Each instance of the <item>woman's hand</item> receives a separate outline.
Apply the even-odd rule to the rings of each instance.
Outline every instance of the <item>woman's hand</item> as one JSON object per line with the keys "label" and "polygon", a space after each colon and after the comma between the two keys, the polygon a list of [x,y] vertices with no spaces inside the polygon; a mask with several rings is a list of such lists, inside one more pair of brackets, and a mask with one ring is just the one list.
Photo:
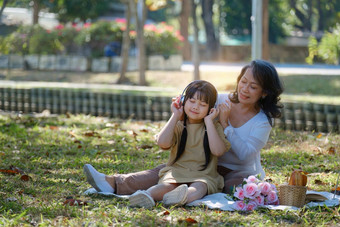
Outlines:
{"label": "woman's hand", "polygon": [[219,109],[215,108],[212,108],[209,113],[204,119],[205,123],[206,122],[209,120],[213,121],[218,115],[219,113]]}
{"label": "woman's hand", "polygon": [[219,120],[224,129],[229,126],[228,119],[229,121],[230,112],[232,108],[232,102],[229,100],[225,100],[225,103],[219,104],[218,107],[220,113],[219,116]]}

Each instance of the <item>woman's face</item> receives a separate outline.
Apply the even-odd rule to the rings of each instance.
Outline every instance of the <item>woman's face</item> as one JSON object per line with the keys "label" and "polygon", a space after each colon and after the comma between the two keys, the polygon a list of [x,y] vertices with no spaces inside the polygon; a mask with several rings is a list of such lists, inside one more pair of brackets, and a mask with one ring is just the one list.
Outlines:
{"label": "woman's face", "polygon": [[251,68],[248,68],[245,73],[241,78],[238,84],[238,99],[240,103],[248,105],[255,105],[264,93],[262,88],[259,84],[254,78]]}
{"label": "woman's face", "polygon": [[184,110],[188,118],[190,124],[191,123],[201,123],[206,115],[208,114],[209,108],[209,104],[199,99],[197,93],[195,93],[195,95],[191,98],[190,98],[186,101],[184,106]]}

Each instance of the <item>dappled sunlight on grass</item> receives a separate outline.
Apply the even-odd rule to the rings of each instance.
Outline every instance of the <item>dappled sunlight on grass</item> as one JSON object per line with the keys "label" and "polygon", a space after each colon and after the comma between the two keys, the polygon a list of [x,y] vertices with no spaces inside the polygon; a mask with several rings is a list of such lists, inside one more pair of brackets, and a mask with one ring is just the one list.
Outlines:
{"label": "dappled sunlight on grass", "polygon": [[281,76],[282,81],[284,84],[285,89],[285,93],[290,94],[306,94],[321,95],[336,96],[340,96],[340,76],[330,76],[322,75],[324,76],[316,75],[288,75],[284,76]]}
{"label": "dappled sunlight on grass", "polygon": [[[340,166],[338,164],[340,161],[339,153],[340,147],[340,134],[323,134],[308,132],[302,132],[282,131],[284,130],[274,128],[271,134],[270,142],[262,152],[262,162],[265,167],[265,171],[268,177],[272,178],[276,182],[285,183],[283,182],[288,182],[288,178],[293,169],[301,169],[309,173],[309,187],[314,190],[319,190],[330,191],[331,187],[335,187],[336,175],[340,170]],[[332,153],[332,149],[336,149],[336,153]],[[321,181],[315,185],[316,180],[320,180]]]}

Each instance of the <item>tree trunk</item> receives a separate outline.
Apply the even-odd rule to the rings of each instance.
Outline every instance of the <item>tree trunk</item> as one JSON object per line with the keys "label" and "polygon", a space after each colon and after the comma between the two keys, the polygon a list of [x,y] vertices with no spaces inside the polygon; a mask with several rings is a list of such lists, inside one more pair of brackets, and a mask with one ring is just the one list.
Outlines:
{"label": "tree trunk", "polygon": [[262,26],[262,59],[265,60],[269,60],[269,23],[268,8],[268,4],[269,0],[263,0]]}
{"label": "tree trunk", "polygon": [[192,0],[192,18],[194,30],[194,41],[192,51],[192,59],[194,66],[194,80],[198,80],[200,79],[199,64],[200,66],[199,51],[198,32],[197,17],[196,11],[197,5],[195,2],[195,0]]}
{"label": "tree trunk", "polygon": [[215,34],[215,28],[212,17],[213,17],[213,8],[214,0],[202,0],[202,17],[204,24],[207,41],[206,46],[206,51],[208,60],[218,60],[219,52],[219,48],[218,41]]}
{"label": "tree trunk", "polygon": [[137,7],[136,17],[137,19],[137,50],[138,65],[139,71],[139,85],[146,85],[145,72],[145,70],[146,66],[145,67],[146,59],[145,50],[144,29],[144,25],[146,13],[146,9],[145,0],[138,0]]}
{"label": "tree trunk", "polygon": [[10,0],[4,0],[0,10],[0,24],[2,24],[2,20],[1,17],[2,19],[2,14],[6,6],[9,1]]}
{"label": "tree trunk", "polygon": [[317,8],[319,13],[318,26],[317,31],[324,31],[325,29],[324,23],[325,21],[324,11],[322,9],[321,1],[319,0],[317,2]]}
{"label": "tree trunk", "polygon": [[131,11],[133,10],[134,6],[134,0],[128,0],[128,2],[126,2],[126,9],[125,13],[126,25],[126,29],[123,34],[122,48],[121,51],[121,61],[122,61],[120,65],[120,76],[117,82],[118,83],[124,83],[129,82],[129,81],[125,74],[126,74],[128,63],[129,54],[130,44],[130,37],[129,35],[130,31]]}
{"label": "tree trunk", "polygon": [[189,21],[191,6],[190,1],[186,0],[182,0],[182,7],[180,15],[180,20],[179,18],[180,24],[180,33],[184,40],[183,41],[182,52],[182,56],[184,60],[190,60],[190,45],[188,39],[189,25]]}
{"label": "tree trunk", "polygon": [[38,0],[33,0],[33,24],[38,24],[39,19],[40,5],[40,1]]}

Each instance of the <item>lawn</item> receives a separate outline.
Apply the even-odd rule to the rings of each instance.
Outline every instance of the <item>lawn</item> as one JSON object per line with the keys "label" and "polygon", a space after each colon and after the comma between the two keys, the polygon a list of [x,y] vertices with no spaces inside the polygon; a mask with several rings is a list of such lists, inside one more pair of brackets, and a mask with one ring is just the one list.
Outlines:
{"label": "lawn", "polygon": [[[217,225],[232,226],[271,226],[275,225],[292,226],[300,225],[307,226],[336,226],[340,221],[340,207],[323,207],[304,209],[297,211],[275,211],[262,208],[251,212],[230,212],[211,210],[204,207],[186,208],[164,208],[160,202],[152,209],[129,208],[128,201],[100,196],[86,196],[82,193],[90,187],[81,171],[84,163],[90,163],[100,171],[108,174],[125,173],[151,168],[167,160],[168,152],[159,150],[154,141],[154,136],[166,122],[150,122],[126,121],[81,115],[24,115],[0,113],[0,123],[0,226],[177,226],[213,226]],[[266,179],[277,185],[285,182],[294,168],[301,168],[309,173],[307,186],[311,190],[330,191],[334,187],[339,169],[340,134],[320,134],[308,132],[295,132],[273,129],[268,143],[262,152],[262,162],[267,174]],[[73,204],[74,200],[79,200],[77,205]]]}
{"label": "lawn", "polygon": [[[81,171],[84,163],[90,163],[105,174],[124,173],[152,168],[167,161],[168,152],[159,150],[154,141],[154,136],[166,122],[139,122],[131,120],[126,121],[81,115],[26,115],[0,112],[0,226],[159,226],[189,225],[204,226],[224,225],[229,226],[238,225],[267,226],[277,225],[292,226],[300,225],[309,226],[336,226],[340,221],[340,207],[322,207],[292,211],[275,211],[262,208],[252,212],[221,212],[204,207],[166,208],[160,203],[152,210],[129,208],[128,201],[100,196],[86,196],[82,193],[90,187]],[[300,168],[309,173],[307,185],[309,189],[330,192],[335,185],[339,170],[340,134],[321,134],[310,132],[300,132],[284,131],[274,128],[267,145],[262,152],[262,163],[267,174],[266,179],[277,185],[287,182],[289,176],[293,169]],[[282,75],[281,78],[285,86],[283,101],[304,101],[336,104],[340,105],[340,76],[290,75]],[[116,73],[78,73],[11,70],[10,72],[2,70],[0,74],[13,81],[39,81],[114,84],[120,75]],[[147,80],[150,86],[172,89],[175,96],[192,80],[192,72],[179,72],[147,71]],[[219,91],[233,90],[238,72],[202,72],[201,78],[212,82]],[[134,72],[127,73],[132,85],[138,83],[138,74]],[[78,205],[71,204],[78,199]]]}

